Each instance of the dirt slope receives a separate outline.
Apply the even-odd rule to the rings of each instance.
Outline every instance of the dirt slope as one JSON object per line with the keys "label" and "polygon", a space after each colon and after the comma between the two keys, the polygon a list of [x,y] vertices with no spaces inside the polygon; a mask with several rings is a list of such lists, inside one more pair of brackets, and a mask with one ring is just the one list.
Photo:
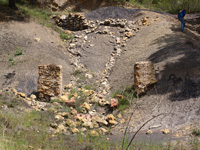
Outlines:
{"label": "dirt slope", "polygon": [[133,106],[130,112],[134,112],[130,126],[129,131],[136,131],[142,124],[146,120],[150,119],[154,115],[162,113],[166,114],[161,117],[155,119],[149,123],[142,129],[156,128],[152,130],[158,131],[165,128],[170,129],[174,134],[183,135],[186,131],[179,131],[178,129],[184,130],[186,126],[189,127],[198,125],[200,122],[199,108],[200,104],[199,97],[199,89],[200,85],[199,80],[199,57],[200,59],[199,35],[192,32],[186,27],[185,31],[182,33],[179,28],[180,24],[177,20],[165,15],[161,15],[150,12],[145,12],[147,16],[152,17],[155,15],[159,16],[159,21],[147,27],[143,27],[137,35],[131,40],[127,46],[127,51],[120,56],[117,60],[110,76],[109,79],[113,91],[121,86],[124,87],[133,83],[133,65],[138,61],[150,60],[154,62],[157,69],[157,74],[158,82],[155,86],[154,89],[147,93],[147,95],[141,98],[137,106]]}
{"label": "dirt slope", "polygon": [[[146,120],[150,119],[153,115],[157,115],[163,112],[165,115],[155,119],[142,129],[145,130],[152,128],[154,133],[155,132],[166,128],[170,130],[173,135],[178,135],[180,136],[186,134],[185,127],[191,127],[198,126],[200,117],[199,114],[200,109],[199,92],[200,83],[199,82],[199,60],[200,56],[199,51],[200,51],[199,42],[200,38],[197,32],[192,32],[196,30],[189,30],[193,27],[187,19],[186,22],[186,27],[184,33],[180,32],[180,22],[174,17],[168,14],[154,12],[150,11],[141,10],[133,12],[132,17],[124,17],[124,19],[129,19],[135,21],[139,20],[144,17],[148,17],[148,22],[152,23],[148,26],[139,26],[140,30],[134,37],[127,41],[127,45],[120,56],[115,59],[116,60],[109,76],[108,81],[111,87],[111,91],[113,92],[120,88],[122,89],[129,85],[129,86],[133,86],[133,77],[134,71],[133,69],[135,62],[140,61],[150,60],[154,62],[157,70],[157,76],[158,82],[153,89],[144,96],[139,99],[137,106],[133,105],[129,112],[130,113],[134,111],[129,130],[131,132],[136,131]],[[131,11],[120,8],[112,9],[114,8],[103,8],[89,13],[88,18],[93,18],[97,17],[100,21],[107,18],[115,18],[119,17],[122,18],[122,14],[127,12],[131,13]],[[124,131],[124,125],[119,124],[116,133],[120,130]],[[189,14],[186,18],[190,18]],[[102,53],[100,57],[105,55]],[[131,116],[127,115],[127,119]],[[158,20],[154,21],[156,17]]]}
{"label": "dirt slope", "polygon": [[[50,64],[54,63],[63,66],[64,83],[67,84],[70,79],[70,74],[73,69],[68,55],[65,54],[65,46],[57,33],[43,26],[33,22],[19,22],[13,21],[11,22],[0,22],[0,69],[1,67],[0,76],[0,84],[3,88],[9,86],[16,87],[18,91],[24,92],[28,95],[32,93],[37,91],[38,65],[45,64]],[[15,54],[22,49],[22,55],[16,57]],[[37,42],[35,38],[39,38],[41,40]]]}

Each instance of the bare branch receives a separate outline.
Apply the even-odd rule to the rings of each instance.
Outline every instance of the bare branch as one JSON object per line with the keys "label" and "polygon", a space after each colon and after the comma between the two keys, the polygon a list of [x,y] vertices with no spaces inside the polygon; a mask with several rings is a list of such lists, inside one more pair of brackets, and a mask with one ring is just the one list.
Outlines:
{"label": "bare branch", "polygon": [[144,123],[142,125],[135,133],[131,139],[126,149],[127,150],[128,150],[129,147],[137,134],[147,123],[156,118],[164,114],[162,114],[162,113],[156,116],[153,116],[152,118],[148,120]]}

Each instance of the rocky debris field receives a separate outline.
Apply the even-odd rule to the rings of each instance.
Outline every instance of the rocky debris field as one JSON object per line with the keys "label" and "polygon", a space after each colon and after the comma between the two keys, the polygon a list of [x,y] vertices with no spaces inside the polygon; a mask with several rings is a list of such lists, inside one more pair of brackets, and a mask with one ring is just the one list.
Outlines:
{"label": "rocky debris field", "polygon": [[[125,131],[127,122],[133,112],[128,131],[130,133],[135,132],[146,121],[155,115],[164,114],[159,117],[154,119],[145,126],[142,131],[151,135],[151,133],[170,134],[170,136],[181,137],[190,133],[192,129],[199,126],[199,71],[198,63],[199,51],[198,43],[199,35],[189,30],[186,23],[186,29],[182,34],[179,30],[179,21],[168,15],[142,10],[134,10],[122,8],[109,7],[96,10],[84,15],[87,20],[87,29],[74,31],[66,30],[64,31],[74,36],[68,44],[61,41],[56,33],[48,29],[34,23],[26,23],[12,22],[16,25],[1,23],[0,44],[2,42],[0,58],[2,71],[0,73],[0,83],[4,89],[2,93],[6,91],[11,91],[15,96],[22,97],[25,102],[33,109],[39,111],[47,111],[49,109],[55,113],[55,122],[49,124],[53,134],[63,132],[67,134],[90,131],[91,135],[108,134],[121,135]],[[52,97],[50,103],[41,102],[36,99],[38,73],[37,69],[39,65],[53,63],[63,66],[63,92],[61,97]],[[135,97],[131,88],[133,86],[134,64],[139,61],[145,61],[150,60],[155,64],[158,82],[151,91],[141,97]],[[66,29],[65,23],[69,14],[57,17],[53,16],[58,24]],[[119,109],[124,102],[124,94],[127,93],[127,87],[129,87],[128,97],[125,101],[132,105],[124,105],[129,108],[123,111]],[[16,47],[22,48],[23,55],[17,55]],[[28,30],[30,25],[35,30]],[[116,94],[117,89],[121,91]],[[13,29],[15,25],[17,30]]]}

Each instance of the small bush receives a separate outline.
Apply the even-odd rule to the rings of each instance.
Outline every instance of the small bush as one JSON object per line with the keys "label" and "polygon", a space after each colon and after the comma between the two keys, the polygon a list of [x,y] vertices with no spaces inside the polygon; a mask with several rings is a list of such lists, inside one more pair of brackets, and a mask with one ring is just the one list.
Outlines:
{"label": "small bush", "polygon": [[66,34],[62,32],[60,34],[60,38],[64,40],[68,39],[67,38],[67,34]]}
{"label": "small bush", "polygon": [[194,129],[192,133],[194,136],[200,136],[200,129]]}
{"label": "small bush", "polygon": [[117,98],[119,101],[119,107],[118,107],[120,111],[124,110],[130,106],[135,98],[135,92],[131,87],[127,86],[124,90],[120,91],[122,90],[118,90],[114,93],[112,97],[115,98]]}

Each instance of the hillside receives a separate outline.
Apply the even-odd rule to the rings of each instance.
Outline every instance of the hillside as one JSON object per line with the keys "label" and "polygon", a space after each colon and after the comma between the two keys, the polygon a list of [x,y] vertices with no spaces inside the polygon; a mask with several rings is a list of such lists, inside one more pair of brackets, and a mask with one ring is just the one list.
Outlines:
{"label": "hillside", "polygon": [[[200,81],[199,74],[200,74],[199,61],[200,55],[199,14],[189,15],[186,16],[186,27],[184,32],[180,32],[180,23],[173,15],[149,10],[137,9],[130,9],[115,7],[105,7],[84,14],[86,18],[95,27],[80,31],[71,31],[74,38],[70,41],[62,40],[57,32],[34,21],[9,20],[0,22],[0,81],[1,89],[5,89],[9,87],[15,88],[17,91],[22,92],[29,96],[32,94],[37,94],[38,70],[38,65],[49,64],[55,64],[63,66],[63,87],[68,86],[70,90],[74,89],[78,91],[81,88],[89,89],[94,91],[93,95],[97,100],[97,105],[85,98],[87,102],[91,104],[91,111],[96,112],[105,116],[111,113],[115,116],[121,114],[125,122],[121,122],[121,117],[117,121],[117,125],[110,129],[113,135],[109,137],[114,140],[118,139],[121,140],[130,116],[132,116],[128,130],[129,137],[143,125],[145,121],[157,115],[162,114],[161,116],[156,118],[143,127],[140,134],[138,136],[138,140],[161,141],[176,140],[176,138],[185,140],[189,138],[193,130],[199,128],[200,120]],[[124,91],[128,87],[132,87],[134,82],[134,64],[139,61],[146,61],[151,60],[155,65],[158,83],[142,97],[134,98],[132,104],[128,109],[121,111],[117,109],[109,110],[107,108],[98,106],[100,100],[105,99],[109,101],[116,90]],[[117,23],[126,24],[126,26],[98,25],[110,18],[119,19]],[[48,105],[36,101],[38,106],[30,106],[35,109],[36,107],[42,110],[44,105]],[[168,135],[163,135],[162,130],[167,129],[170,131]],[[153,133],[149,135],[144,134],[150,129]],[[84,115],[91,115],[89,112]],[[99,19],[99,24],[95,21]]]}

